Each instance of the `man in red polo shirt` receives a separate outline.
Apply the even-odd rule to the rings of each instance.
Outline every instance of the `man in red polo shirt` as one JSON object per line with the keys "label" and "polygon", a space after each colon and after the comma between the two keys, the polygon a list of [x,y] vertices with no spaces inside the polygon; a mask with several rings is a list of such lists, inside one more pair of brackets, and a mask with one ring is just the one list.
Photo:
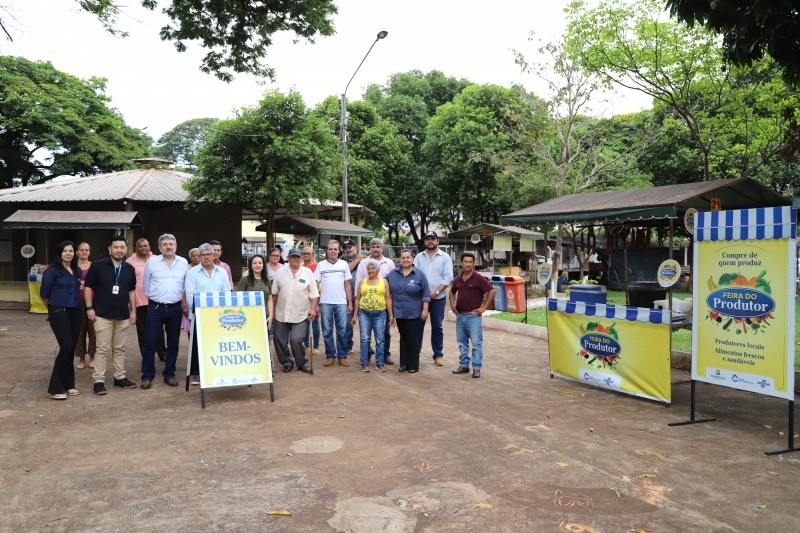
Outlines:
{"label": "man in red polo shirt", "polygon": [[455,278],[451,287],[449,298],[451,310],[457,315],[456,324],[457,340],[460,352],[459,358],[460,364],[459,368],[453,371],[453,374],[464,374],[469,373],[470,360],[469,343],[472,342],[472,378],[479,378],[483,360],[482,339],[482,314],[494,296],[495,290],[490,282],[483,276],[475,272],[474,267],[475,255],[470,252],[464,252],[461,256],[463,272]]}

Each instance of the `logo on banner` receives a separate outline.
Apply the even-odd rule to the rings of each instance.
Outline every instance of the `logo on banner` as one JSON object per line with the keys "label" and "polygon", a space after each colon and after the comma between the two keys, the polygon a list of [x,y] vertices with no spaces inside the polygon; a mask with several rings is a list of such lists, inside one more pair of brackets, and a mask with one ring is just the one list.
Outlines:
{"label": "logo on banner", "polygon": [[711,276],[707,281],[707,285],[710,292],[705,300],[710,310],[707,318],[721,325],[723,330],[734,332],[738,335],[751,333],[756,334],[765,327],[769,325],[769,320],[773,318],[777,302],[772,298],[770,283],[764,278],[768,271],[764,270],[758,277],[748,278],[738,273],[721,275],[716,282]]}
{"label": "logo on banner", "polygon": [[622,348],[620,343],[618,334],[614,327],[614,323],[608,326],[604,326],[598,322],[589,322],[584,329],[581,323],[580,330],[582,335],[579,341],[581,349],[578,355],[584,359],[588,365],[596,366],[596,368],[612,368],[619,363]]}
{"label": "logo on banner", "polygon": [[235,331],[243,328],[247,321],[244,310],[242,309],[226,308],[221,311],[218,320],[220,327],[228,331]]}

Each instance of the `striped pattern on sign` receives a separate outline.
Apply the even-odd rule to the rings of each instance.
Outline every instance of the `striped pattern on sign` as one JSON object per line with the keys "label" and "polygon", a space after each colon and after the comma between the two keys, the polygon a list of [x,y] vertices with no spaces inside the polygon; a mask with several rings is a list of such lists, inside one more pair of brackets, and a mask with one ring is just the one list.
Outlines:
{"label": "striped pattern on sign", "polygon": [[242,306],[260,306],[264,305],[264,294],[260,291],[248,291],[246,292],[207,292],[195,293],[194,297],[195,307],[219,307]]}
{"label": "striped pattern on sign", "polygon": [[548,298],[547,302],[549,311],[556,311],[568,313],[573,313],[590,316],[604,317],[610,319],[645,322],[656,324],[670,324],[670,314],[668,310],[643,308],[618,305],[596,304],[592,304],[581,302],[572,302],[567,300],[561,299]]}
{"label": "striped pattern on sign", "polygon": [[789,239],[796,239],[796,211],[790,206],[721,211],[700,212],[696,213],[695,240],[699,241]]}

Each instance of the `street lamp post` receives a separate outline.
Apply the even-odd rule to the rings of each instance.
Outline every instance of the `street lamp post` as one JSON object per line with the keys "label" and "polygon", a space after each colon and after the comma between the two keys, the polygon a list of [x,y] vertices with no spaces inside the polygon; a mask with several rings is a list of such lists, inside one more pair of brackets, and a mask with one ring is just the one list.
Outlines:
{"label": "street lamp post", "polygon": [[342,142],[343,168],[342,175],[342,220],[349,223],[348,185],[348,163],[347,140],[347,123],[346,100],[346,94],[350,84],[377,42],[383,39],[388,35],[388,31],[380,31],[359,65],[348,82],[344,91],[341,96],[340,134]]}

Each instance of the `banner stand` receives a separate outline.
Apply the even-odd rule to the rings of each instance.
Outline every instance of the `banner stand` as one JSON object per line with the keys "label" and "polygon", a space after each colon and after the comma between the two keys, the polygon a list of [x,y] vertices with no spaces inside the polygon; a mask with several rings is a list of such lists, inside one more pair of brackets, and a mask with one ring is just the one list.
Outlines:
{"label": "banner stand", "polygon": [[690,418],[688,421],[669,423],[668,426],[679,426],[691,424],[709,422],[716,421],[716,418],[704,418],[699,420],[695,418],[696,408],[696,380],[692,379],[691,382]]}
{"label": "banner stand", "polygon": [[790,400],[788,403],[788,448],[784,449],[769,451],[765,452],[766,455],[776,455],[791,452],[800,451],[800,448],[794,447],[794,400]]}

